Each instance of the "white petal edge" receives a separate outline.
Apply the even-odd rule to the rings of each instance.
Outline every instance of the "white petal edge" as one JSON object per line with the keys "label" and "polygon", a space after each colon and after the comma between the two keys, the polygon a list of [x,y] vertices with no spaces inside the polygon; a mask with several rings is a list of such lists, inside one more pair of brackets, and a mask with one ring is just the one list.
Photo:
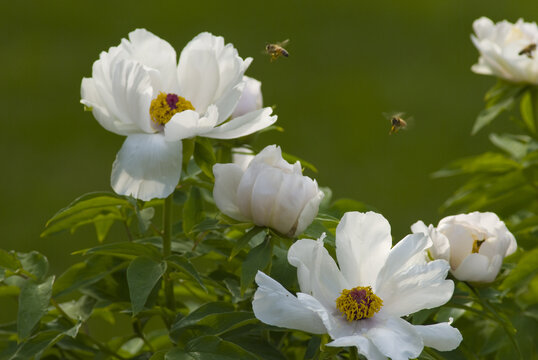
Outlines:
{"label": "white petal edge", "polygon": [[201,117],[199,115],[196,111],[186,110],[176,114],[164,125],[164,133],[167,141],[176,141],[197,136],[202,136],[213,128],[216,124],[218,117],[218,111],[215,105],[209,106],[205,115]]}
{"label": "white petal edge", "polygon": [[369,338],[382,354],[394,360],[402,360],[415,358],[419,356],[423,349],[423,345],[422,338],[412,325],[404,320],[397,317],[389,317],[383,322],[367,331],[365,335]]}
{"label": "white petal edge", "polygon": [[252,304],[253,312],[258,319],[267,324],[287,328],[300,330],[316,334],[322,334],[328,332],[319,317],[316,313],[308,309],[294,296],[275,280],[263,273],[259,271],[256,276],[255,280],[258,285]]}
{"label": "white petal edge", "polygon": [[[325,194],[321,191],[319,191],[314,198],[310,199],[303,209],[299,216],[297,223],[297,227],[294,236],[300,235],[313,221],[317,215],[319,210],[319,206]],[[316,185],[317,188],[317,182]]]}
{"label": "white petal edge", "polygon": [[271,116],[272,108],[268,107],[244,115],[233,119],[228,122],[216,127],[204,135],[205,137],[221,139],[229,139],[236,138],[248,135],[265,128],[276,122],[277,116]]}
{"label": "white petal edge", "polygon": [[115,192],[121,195],[130,195],[141,200],[146,201],[156,198],[165,198],[173,192],[179,180],[181,174],[182,148],[182,142],[167,142],[162,134],[134,134],[127,137],[116,157],[113,165],[111,177],[111,185]]}
{"label": "white petal edge", "polygon": [[439,351],[450,351],[456,349],[460,344],[463,338],[459,330],[451,326],[449,322],[430,325],[414,325],[415,329],[422,338],[425,346],[433,348]]}
{"label": "white petal edge", "polygon": [[215,178],[213,193],[214,201],[221,212],[234,219],[241,221],[247,221],[249,219],[243,215],[240,211],[236,201],[237,199],[237,191],[241,178],[244,173],[240,166],[233,164],[215,164],[213,167],[213,171]]}
{"label": "white petal edge", "polygon": [[371,341],[365,337],[360,335],[351,335],[353,336],[340,337],[331,342],[326,344],[326,346],[337,347],[346,347],[355,346],[360,354],[364,355],[368,360],[385,360],[388,358],[383,355]]}
{"label": "white petal edge", "polygon": [[347,212],[342,218],[336,230],[336,255],[342,273],[348,282],[352,287],[359,286],[374,286],[378,273],[383,266],[389,254],[392,243],[392,239],[390,233],[390,225],[386,219],[380,214],[372,212],[363,213],[355,212]]}

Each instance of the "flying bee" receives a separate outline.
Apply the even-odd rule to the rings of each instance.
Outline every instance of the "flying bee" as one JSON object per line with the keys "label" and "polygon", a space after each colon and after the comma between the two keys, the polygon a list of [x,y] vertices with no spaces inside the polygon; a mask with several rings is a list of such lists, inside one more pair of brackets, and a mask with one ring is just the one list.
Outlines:
{"label": "flying bee", "polygon": [[384,114],[389,120],[391,124],[391,129],[390,127],[389,135],[394,134],[392,133],[397,133],[399,130],[404,129],[407,127],[407,121],[402,118],[405,114],[403,113],[395,113],[393,114]]}
{"label": "flying bee", "polygon": [[528,45],[519,52],[518,55],[526,55],[527,57],[532,59],[533,57],[533,53],[536,49],[537,48],[537,44],[536,43],[532,43]]}
{"label": "flying bee", "polygon": [[288,57],[289,55],[288,51],[283,47],[289,43],[289,39],[288,39],[281,42],[273,44],[266,44],[265,51],[266,54],[270,55],[270,59],[272,63],[274,61],[277,59],[281,56]]}

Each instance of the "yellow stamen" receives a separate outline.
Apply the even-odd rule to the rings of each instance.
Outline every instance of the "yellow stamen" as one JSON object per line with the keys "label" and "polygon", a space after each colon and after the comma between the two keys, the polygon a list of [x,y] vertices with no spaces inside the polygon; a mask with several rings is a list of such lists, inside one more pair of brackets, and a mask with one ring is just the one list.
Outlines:
{"label": "yellow stamen", "polygon": [[348,321],[359,320],[366,318],[370,318],[381,309],[383,302],[378,296],[374,294],[370,286],[365,287],[356,287],[350,290],[345,289],[341,291],[341,296],[336,299],[336,308],[345,315]]}
{"label": "yellow stamen", "polygon": [[156,98],[152,100],[149,111],[152,121],[159,125],[163,125],[167,123],[175,114],[187,110],[195,110],[191,102],[182,97],[175,94],[168,94],[161,92]]}
{"label": "yellow stamen", "polygon": [[479,250],[482,244],[486,241],[485,239],[479,240],[473,236],[474,242],[473,241],[472,253],[479,253]]}

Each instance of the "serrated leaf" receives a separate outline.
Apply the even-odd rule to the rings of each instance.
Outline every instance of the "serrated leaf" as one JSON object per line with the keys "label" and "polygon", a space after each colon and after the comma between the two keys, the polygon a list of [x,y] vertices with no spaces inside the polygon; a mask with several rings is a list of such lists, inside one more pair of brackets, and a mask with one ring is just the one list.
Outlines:
{"label": "serrated leaf", "polygon": [[210,138],[196,138],[196,143],[194,151],[194,159],[197,164],[206,176],[207,176],[211,179],[214,179],[213,170],[212,171],[213,166],[216,162],[216,158]]}
{"label": "serrated leaf", "polygon": [[203,336],[190,341],[185,347],[185,349],[176,348],[168,352],[165,357],[166,360],[186,360],[190,359],[195,360],[255,360],[259,359],[239,346],[215,336]]}
{"label": "serrated leaf", "polygon": [[523,94],[520,103],[520,112],[523,120],[525,124],[531,133],[536,133],[536,127],[535,123],[533,107],[532,102],[532,95],[530,89]]}
{"label": "serrated leaf", "polygon": [[166,259],[166,260],[170,266],[178,268],[189,275],[194,278],[203,290],[207,292],[207,289],[204,284],[198,272],[187,258],[183,256],[177,255],[172,255]]}
{"label": "serrated leaf", "polygon": [[249,242],[257,235],[262,231],[265,229],[262,227],[255,226],[246,232],[242,237],[235,241],[234,247],[232,249],[229,259],[230,261],[236,255],[243,249],[248,246]]}
{"label": "serrated leaf", "polygon": [[185,234],[189,234],[195,225],[202,221],[203,217],[203,201],[201,193],[198,188],[193,186],[190,191],[187,200],[184,205],[183,210],[183,230]]}
{"label": "serrated leaf", "polygon": [[22,266],[16,255],[13,251],[9,252],[2,249],[0,249],[0,268],[2,268],[15,271],[16,270],[22,267]]}
{"label": "serrated leaf", "polygon": [[269,264],[271,260],[272,252],[272,247],[270,237],[266,236],[265,240],[260,244],[254,248],[250,250],[247,256],[242,264],[241,279],[241,294],[244,294],[245,290],[253,283],[255,276],[258,270],[262,270],[266,268]]}
{"label": "serrated leaf", "polygon": [[46,224],[46,229],[42,232],[41,237],[43,237],[66,230],[74,231],[80,226],[98,221],[102,221],[104,216],[110,220],[118,220],[123,219],[123,215],[120,210],[121,207],[132,207],[128,200],[119,197],[113,194],[99,192],[86,194],[76,199],[65,208],[56,213]]}
{"label": "serrated leaf", "polygon": [[52,288],[54,280],[54,276],[51,276],[42,283],[38,283],[30,279],[25,282],[21,289],[19,297],[19,304],[17,322],[18,335],[20,339],[24,339],[30,335],[34,327],[46,313],[48,308],[49,302],[52,295]]}
{"label": "serrated leaf", "polygon": [[146,256],[156,260],[160,259],[161,254],[155,246],[148,244],[143,244],[131,242],[117,242],[119,243],[114,243],[102,245],[95,247],[74,252],[73,254],[89,255],[93,254],[110,255],[122,258],[131,259],[140,256]]}
{"label": "serrated leaf", "polygon": [[132,306],[133,316],[139,313],[143,309],[148,297],[157,283],[166,271],[166,262],[157,262],[147,257],[138,257],[131,262],[127,269],[127,279]]}
{"label": "serrated leaf", "polygon": [[538,272],[538,248],[536,248],[524,254],[514,269],[510,273],[500,286],[500,290],[506,290],[511,289],[523,283]]}

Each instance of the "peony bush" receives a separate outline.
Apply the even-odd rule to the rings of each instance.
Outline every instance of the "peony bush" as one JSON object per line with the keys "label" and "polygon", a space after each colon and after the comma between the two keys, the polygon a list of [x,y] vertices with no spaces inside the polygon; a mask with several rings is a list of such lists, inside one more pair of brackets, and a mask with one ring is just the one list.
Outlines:
{"label": "peony bush", "polygon": [[[133,31],[115,47],[102,52],[93,64],[91,77],[82,79],[81,101],[103,128],[126,138],[112,166],[111,191],[84,194],[51,217],[41,235],[45,237],[86,226],[95,227],[96,246],[75,252],[81,260],[58,275],[49,274],[47,258],[39,253],[0,249],[0,294],[18,301],[17,322],[0,325],[0,358],[5,359],[271,359],[535,359],[537,354],[538,312],[538,213],[537,66],[535,53],[538,31],[535,24],[518,20],[515,24],[480,18],[473,23],[475,34],[470,37],[480,53],[474,72],[498,77],[498,82],[486,95],[486,108],[478,115],[472,132],[477,132],[504,113],[522,127],[523,134],[489,134],[498,151],[461,159],[434,173],[438,177],[464,174],[468,179],[440,209],[451,214],[441,219],[435,227],[419,221],[411,225],[411,233],[399,241],[392,239],[390,223],[370,206],[352,199],[333,199],[331,189],[302,173],[313,167],[275,145],[258,148],[254,141],[259,132],[277,129],[271,107],[264,107],[260,81],[244,75],[253,59],[240,57],[236,47],[211,33],[201,33],[185,46],[176,62],[176,52],[171,45],[143,28]],[[103,321],[115,335],[105,339],[95,332],[94,321]],[[107,239],[113,223],[123,224],[125,239]],[[512,108],[519,102],[519,114]]]}

